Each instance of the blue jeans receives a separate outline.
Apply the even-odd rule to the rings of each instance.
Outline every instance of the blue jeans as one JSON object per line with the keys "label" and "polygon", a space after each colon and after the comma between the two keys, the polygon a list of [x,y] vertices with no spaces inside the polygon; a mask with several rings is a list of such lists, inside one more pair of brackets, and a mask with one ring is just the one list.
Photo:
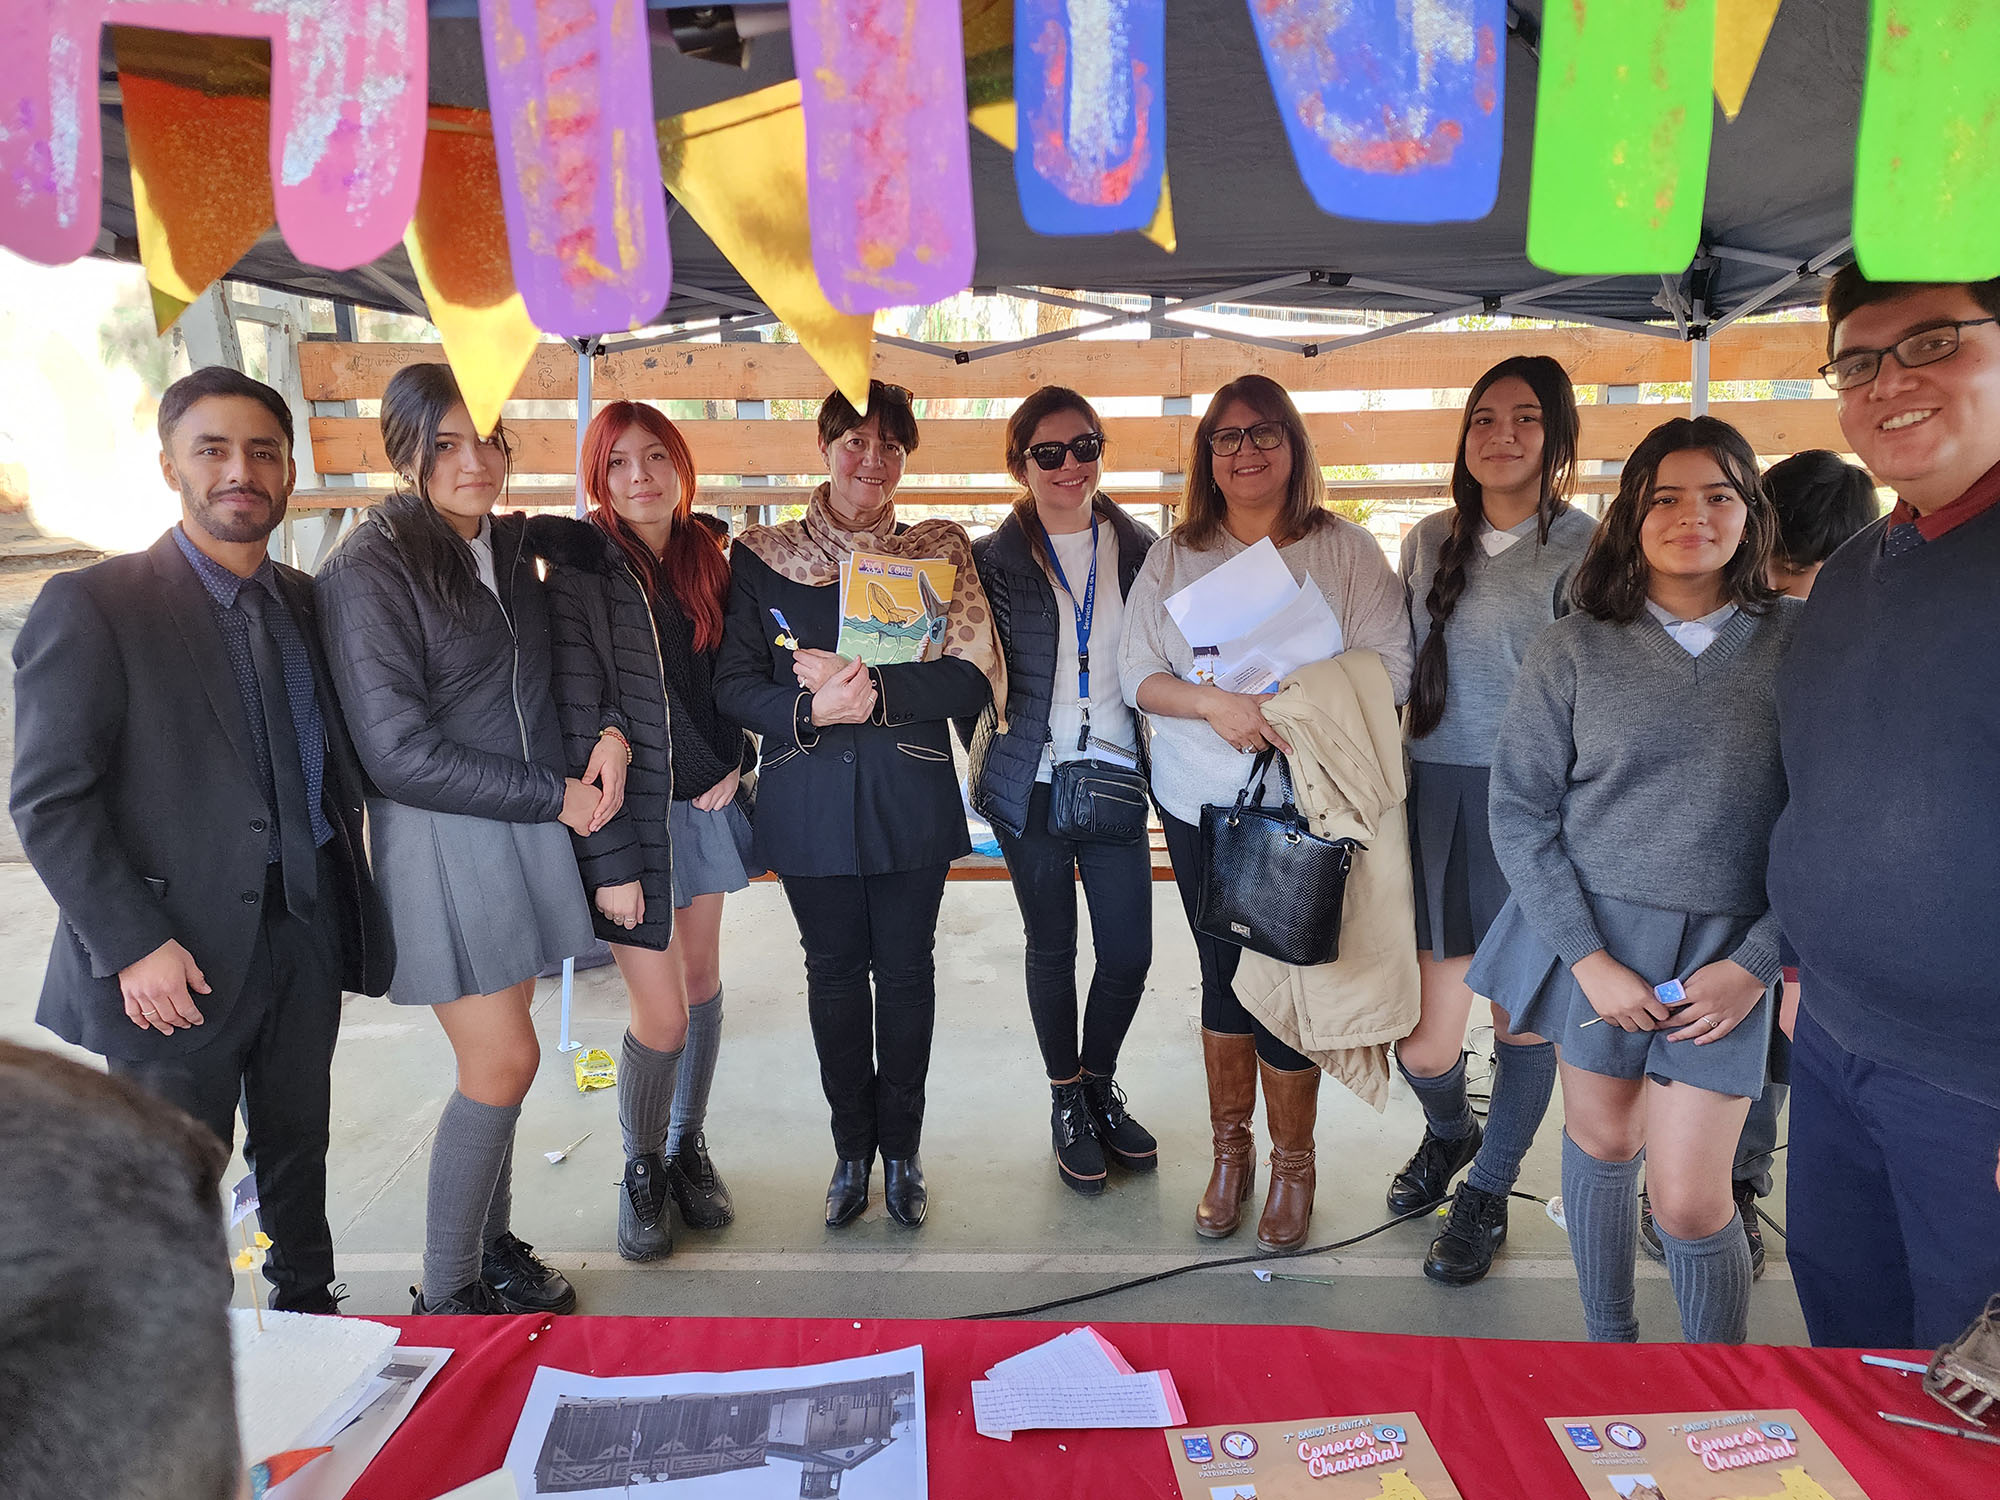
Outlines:
{"label": "blue jeans", "polygon": [[1846,1051],[1804,1009],[1799,1016],[1792,1059],[1791,1133],[1787,1179],[1787,1255],[1811,1340],[1815,1345],[1907,1349],[1939,1346],[1961,1333],[2000,1286],[2000,1191],[1995,1182],[1996,1154],[2000,1154],[2000,1109],[1939,1089],[1917,1076]]}

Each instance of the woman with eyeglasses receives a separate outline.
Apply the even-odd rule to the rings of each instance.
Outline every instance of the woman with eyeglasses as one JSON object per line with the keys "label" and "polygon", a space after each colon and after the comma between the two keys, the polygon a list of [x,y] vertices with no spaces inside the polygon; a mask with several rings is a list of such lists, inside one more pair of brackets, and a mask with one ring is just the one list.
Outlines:
{"label": "woman with eyeglasses", "polygon": [[[596,833],[619,809],[629,751],[617,720],[603,720],[579,775],[570,774],[552,694],[549,608],[529,530],[545,521],[492,513],[506,486],[510,457],[504,429],[479,436],[448,365],[408,365],[390,380],[381,403],[380,434],[399,485],[338,547],[315,579],[329,666],[352,737],[369,778],[368,840],[398,949],[391,1002],[432,1008],[453,1049],[456,1081],[431,1138],[421,1291],[413,1288],[415,1314],[564,1313],[575,1307],[574,1288],[512,1233],[512,1161],[516,1124],[541,1056],[530,1008],[539,971],[590,948],[594,935],[570,837]],[[548,517],[553,527],[584,529],[580,522]]]}
{"label": "woman with eyeglasses", "polygon": [[1515,356],[1485,371],[1468,392],[1451,479],[1452,506],[1423,519],[1403,540],[1401,571],[1419,647],[1405,728],[1409,759],[1408,815],[1422,1009],[1418,1026],[1395,1047],[1397,1065],[1424,1110],[1425,1131],[1417,1150],[1389,1186],[1389,1212],[1404,1215],[1446,1198],[1458,1171],[1472,1166],[1424,1263],[1425,1275],[1444,1284],[1467,1285],[1485,1276],[1507,1232],[1508,1197],[1554,1093],[1556,1058],[1547,1040],[1510,1033],[1496,1006],[1492,1099],[1483,1131],[1468,1102],[1464,1045],[1474,999],[1463,974],[1509,894],[1488,833],[1488,787],[1494,742],[1522,657],[1537,635],[1567,609],[1567,585],[1595,530],[1594,520],[1567,501],[1580,427],[1571,381],[1557,360],[1544,356]]}
{"label": "woman with eyeglasses", "polygon": [[[1120,669],[1123,692],[1151,725],[1151,783],[1190,928],[1195,921],[1200,873],[1199,821],[1202,804],[1232,802],[1247,777],[1246,752],[1290,748],[1262,713],[1263,695],[1237,693],[1194,679],[1195,646],[1218,643],[1189,642],[1167,612],[1166,599],[1260,541],[1269,539],[1295,580],[1315,582],[1340,623],[1344,648],[1374,650],[1386,668],[1399,703],[1407,696],[1413,653],[1401,586],[1372,535],[1326,508],[1323,478],[1302,418],[1284,387],[1264,376],[1246,375],[1218,390],[1196,429],[1179,522],[1149,556],[1128,596]],[[1214,1144],[1212,1176],[1195,1215],[1197,1233],[1214,1239],[1235,1233],[1255,1182],[1250,1121],[1261,1076],[1272,1143],[1270,1189],[1258,1227],[1258,1244],[1272,1251],[1303,1243],[1312,1209],[1319,1069],[1253,1019],[1231,988],[1242,949],[1196,931],[1194,938],[1201,969],[1203,1044]]]}
{"label": "woman with eyeglasses", "polygon": [[[1130,1172],[1148,1172],[1157,1166],[1157,1142],[1127,1112],[1114,1074],[1120,1049],[1136,1013],[1151,961],[1151,857],[1146,837],[1111,842],[1052,825],[1052,784],[1059,766],[1101,761],[1136,769],[1145,763],[1139,722],[1120,691],[1118,655],[1126,597],[1157,535],[1098,492],[1105,441],[1100,420],[1088,401],[1073,390],[1047,385],[1026,398],[1007,423],[1006,467],[1025,490],[999,528],[972,546],[1007,666],[1008,698],[983,714],[971,743],[971,803],[994,827],[1024,921],[1026,998],[1052,1091],[1052,1145],[1060,1181],[1090,1197],[1106,1186],[1107,1160]],[[1080,879],[1090,912],[1096,964],[1078,1035],[1076,884]]]}
{"label": "woman with eyeglasses", "polygon": [[[884,1203],[897,1222],[915,1228],[927,1214],[927,1194],[919,1154],[935,1009],[934,937],[949,863],[971,851],[949,737],[949,720],[974,718],[1005,691],[1005,674],[967,536],[957,523],[937,518],[907,525],[896,520],[894,496],[919,432],[907,390],[874,381],[865,416],[836,392],[818,414],[818,441],[829,472],[799,520],[747,530],[733,548],[731,591],[713,685],[719,712],[763,735],[763,763],[753,824],[755,859],[781,877],[805,949],[808,1009],[838,1158],[826,1198],[827,1227],[847,1225],[865,1209],[874,1157],[885,1158]],[[854,552],[949,561],[956,570],[941,629],[941,655],[876,667],[839,655],[841,561]]]}

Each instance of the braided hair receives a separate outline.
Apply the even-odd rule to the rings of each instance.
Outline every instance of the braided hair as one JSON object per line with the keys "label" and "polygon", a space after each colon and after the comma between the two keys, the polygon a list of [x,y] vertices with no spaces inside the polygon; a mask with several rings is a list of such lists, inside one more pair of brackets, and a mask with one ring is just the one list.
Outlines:
{"label": "braided hair", "polygon": [[1467,587],[1469,566],[1484,518],[1483,489],[1468,467],[1466,451],[1472,417],[1486,391],[1503,379],[1518,378],[1528,385],[1542,407],[1543,437],[1537,541],[1545,545],[1552,522],[1566,509],[1579,436],[1579,417],[1569,376],[1554,358],[1538,356],[1511,356],[1488,369],[1471,388],[1464,408],[1451,481],[1454,516],[1450,533],[1440,549],[1438,569],[1424,602],[1430,618],[1430,630],[1415,662],[1407,721],[1408,732],[1413,739],[1432,733],[1443,719],[1449,678],[1445,628]]}

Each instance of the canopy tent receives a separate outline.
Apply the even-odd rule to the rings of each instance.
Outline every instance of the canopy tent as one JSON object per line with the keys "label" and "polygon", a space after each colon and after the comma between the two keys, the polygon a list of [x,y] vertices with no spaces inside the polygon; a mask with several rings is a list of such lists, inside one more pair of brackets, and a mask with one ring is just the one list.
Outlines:
{"label": "canopy tent", "polygon": [[[1527,260],[1525,241],[1542,4],[1511,5],[1505,53],[1505,144],[1497,206],[1480,222],[1425,225],[1367,223],[1323,214],[1300,181],[1245,4],[1184,2],[1166,8],[1167,157],[1179,244],[1171,254],[1135,233],[1054,238],[1030,231],[1019,207],[1011,152],[974,132],[971,151],[978,248],[975,288],[1055,287],[1198,302],[1260,303],[1297,308],[1370,308],[1435,318],[1480,310],[1628,326],[1648,322],[1670,337],[1697,337],[1742,313],[1815,301],[1816,273],[1848,248],[1856,134],[1868,41],[1866,0],[1783,0],[1739,116],[1716,119],[1703,216],[1703,254],[1680,276],[1553,277]],[[415,275],[401,248],[353,271],[333,272],[302,264],[272,230],[229,272],[236,280],[393,311],[424,311]],[[757,39],[745,69],[684,56],[663,36],[652,41],[654,104],[661,117],[780,82],[793,74],[789,37],[783,31]],[[753,289],[686,213],[671,217],[675,288],[656,324],[721,318],[772,321]],[[429,97],[434,105],[483,109],[486,99],[477,25],[462,0],[432,0]],[[100,254],[136,256],[136,228],[117,81],[107,48],[101,97],[106,165]]]}

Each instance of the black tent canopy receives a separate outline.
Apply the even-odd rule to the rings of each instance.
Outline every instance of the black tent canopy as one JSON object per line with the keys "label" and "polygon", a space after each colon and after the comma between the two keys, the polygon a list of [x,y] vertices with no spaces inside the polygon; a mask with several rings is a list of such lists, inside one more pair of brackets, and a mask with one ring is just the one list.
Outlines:
{"label": "black tent canopy", "polygon": [[[1716,112],[1704,213],[1702,253],[1677,275],[1557,278],[1529,263],[1524,252],[1542,0],[1512,5],[1506,56],[1505,148],[1497,206],[1484,221],[1397,226],[1329,217],[1314,205],[1297,175],[1245,5],[1233,0],[1171,0],[1166,35],[1167,154],[1179,248],[1171,255],[1137,235],[1047,238],[1028,230],[1017,204],[1010,154],[975,132],[971,152],[979,250],[974,286],[980,290],[1059,286],[1079,291],[1304,308],[1370,308],[1438,318],[1482,310],[1628,326],[1649,321],[1670,337],[1693,337],[1746,312],[1814,301],[1817,271],[1841,258],[1848,246],[1853,163],[1867,35],[1866,0],[1783,0],[1741,113],[1732,123]],[[414,277],[401,249],[353,271],[333,272],[301,264],[271,230],[230,273],[236,280],[393,311],[424,312]],[[664,117],[791,78],[790,39],[782,32],[756,40],[746,69],[683,56],[664,38],[652,42],[656,111]],[[685,213],[671,219],[676,286],[658,324],[721,318],[770,321],[755,293]],[[433,0],[430,28],[430,101],[456,107],[486,107],[479,34],[464,0]],[[106,161],[101,252],[136,255],[135,224],[116,85],[107,47],[102,107]]]}

